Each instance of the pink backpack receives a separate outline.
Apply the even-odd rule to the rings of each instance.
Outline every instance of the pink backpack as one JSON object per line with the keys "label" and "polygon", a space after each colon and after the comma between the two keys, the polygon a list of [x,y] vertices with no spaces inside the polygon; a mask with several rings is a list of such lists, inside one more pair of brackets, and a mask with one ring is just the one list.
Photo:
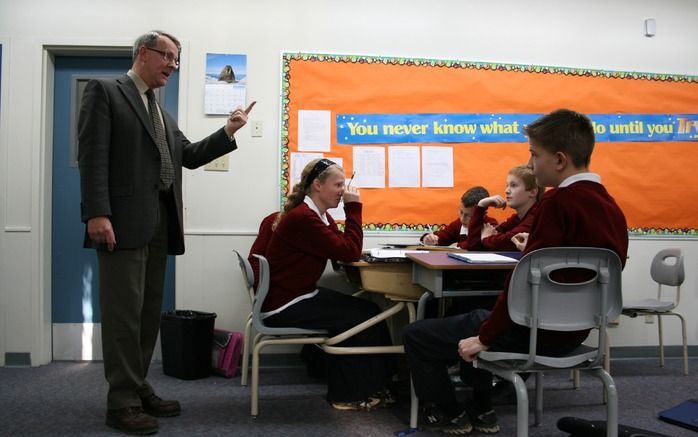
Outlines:
{"label": "pink backpack", "polygon": [[213,337],[212,356],[212,372],[228,378],[234,377],[238,368],[240,360],[241,352],[243,345],[243,333],[219,329],[214,329]]}

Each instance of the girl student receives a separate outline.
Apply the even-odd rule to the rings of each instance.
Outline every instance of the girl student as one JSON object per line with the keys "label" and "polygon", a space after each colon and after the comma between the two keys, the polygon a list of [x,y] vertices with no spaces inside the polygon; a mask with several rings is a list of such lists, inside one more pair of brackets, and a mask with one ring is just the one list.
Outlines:
{"label": "girl student", "polygon": [[[480,200],[474,209],[469,224],[468,238],[466,244],[466,250],[514,251],[518,250],[517,246],[511,238],[520,233],[528,233],[533,222],[538,201],[544,192],[544,188],[537,185],[535,177],[530,169],[523,165],[512,167],[508,173],[506,180],[505,198],[499,195],[490,196]],[[505,221],[496,226],[485,222],[487,207],[504,208],[508,206],[516,212]]]}
{"label": "girl student", "polygon": [[[380,310],[373,302],[316,286],[329,260],[352,262],[360,259],[363,239],[360,196],[356,187],[346,187],[343,169],[327,158],[308,162],[302,173],[301,180],[294,188],[277,220],[266,251],[270,269],[270,281],[269,292],[262,309],[265,322],[270,326],[324,329],[331,335],[336,335],[378,314]],[[389,400],[385,387],[388,357],[380,354],[354,355],[327,355],[327,400],[337,410],[373,410]],[[338,346],[380,346],[392,344],[387,325],[381,322],[345,340]],[[346,218],[344,232],[340,232],[327,210],[338,206],[343,198]]]}

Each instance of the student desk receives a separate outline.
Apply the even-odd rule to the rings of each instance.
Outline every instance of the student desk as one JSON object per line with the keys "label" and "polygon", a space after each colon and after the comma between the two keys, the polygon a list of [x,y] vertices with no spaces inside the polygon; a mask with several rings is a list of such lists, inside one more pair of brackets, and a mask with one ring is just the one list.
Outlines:
{"label": "student desk", "polygon": [[[471,296],[489,296],[498,295],[502,290],[501,286],[488,289],[483,289],[477,285],[484,285],[479,281],[470,281],[473,272],[494,271],[504,271],[513,270],[517,263],[469,263],[450,258],[447,252],[441,251],[419,253],[406,253],[407,258],[413,261],[412,272],[412,282],[421,286],[426,290],[419,298],[417,313],[417,319],[423,319],[426,302],[431,298]],[[418,418],[418,400],[412,388],[410,416],[410,429],[416,429]],[[499,254],[518,259],[522,256],[522,252],[495,252]]]}
{"label": "student desk", "polygon": [[[492,285],[480,280],[472,281],[473,272],[494,271],[503,271],[512,270],[517,263],[468,263],[448,257],[448,252],[442,251],[406,254],[407,258],[413,261],[412,274],[412,282],[421,286],[426,290],[419,299],[417,319],[422,319],[424,315],[424,307],[428,299],[432,298],[472,296],[497,296],[502,290],[500,285],[490,289],[480,287],[484,285]],[[499,254],[517,259],[521,258],[522,252],[494,252]]]}
{"label": "student desk", "polygon": [[388,353],[404,353],[404,346],[343,347],[335,345],[366,328],[378,322],[389,318],[405,309],[407,310],[410,323],[416,320],[416,315],[414,304],[424,292],[423,288],[412,283],[412,262],[386,262],[370,263],[363,261],[340,263],[350,283],[359,288],[360,292],[370,292],[382,294],[393,304],[379,314],[349,330],[327,340],[321,347],[328,353],[339,354]]}

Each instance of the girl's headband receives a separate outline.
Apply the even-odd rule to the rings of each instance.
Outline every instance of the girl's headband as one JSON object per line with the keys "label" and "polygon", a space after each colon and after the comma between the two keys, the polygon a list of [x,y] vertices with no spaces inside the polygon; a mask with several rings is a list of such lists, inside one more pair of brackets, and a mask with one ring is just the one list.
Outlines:
{"label": "girl's headband", "polygon": [[309,188],[313,181],[328,168],[333,165],[337,165],[334,162],[328,159],[320,159],[313,167],[308,176],[305,183],[304,188],[305,189]]}

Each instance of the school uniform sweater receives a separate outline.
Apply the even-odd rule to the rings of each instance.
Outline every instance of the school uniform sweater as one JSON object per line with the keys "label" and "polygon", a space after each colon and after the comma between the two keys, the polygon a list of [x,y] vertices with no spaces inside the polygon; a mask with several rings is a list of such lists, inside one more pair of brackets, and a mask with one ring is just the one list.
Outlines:
{"label": "school uniform sweater", "polygon": [[535,216],[535,212],[539,206],[536,202],[527,212],[522,219],[515,213],[505,221],[496,226],[497,234],[481,239],[481,232],[486,219],[488,218],[486,215],[487,208],[476,206],[470,220],[467,240],[465,244],[465,248],[470,251],[484,250],[489,251],[518,251],[515,245],[511,242],[511,238],[515,235],[522,232],[530,232]]}
{"label": "school uniform sweater", "polygon": [[270,267],[270,284],[269,293],[263,306],[263,312],[273,311],[298,297],[316,291],[318,281],[325,269],[328,259],[349,262],[358,261],[361,255],[363,236],[361,225],[362,204],[358,202],[348,202],[344,206],[346,216],[344,232],[340,232],[331,216],[326,214],[329,225],[325,224],[316,212],[311,209],[306,203],[302,203],[285,214],[272,234],[267,250],[267,257]]}
{"label": "school uniform sweater", "polygon": [[258,284],[259,268],[259,262],[257,258],[253,256],[253,253],[267,257],[267,249],[273,233],[272,226],[276,218],[279,214],[279,212],[274,212],[264,218],[260,225],[257,238],[256,238],[251,247],[248,257],[248,261],[250,262],[254,275],[254,285],[255,291]]}
{"label": "school uniform sweater", "polygon": [[[438,245],[443,246],[448,246],[456,242],[459,248],[465,249],[467,240],[470,232],[466,233],[461,233],[463,225],[460,219],[456,219],[445,227],[439,230],[434,233],[439,239]],[[497,220],[493,218],[489,217],[485,214],[482,220],[493,225],[497,225]],[[423,241],[424,237],[429,234],[424,234],[419,241]]]}
{"label": "school uniform sweater", "polygon": [[[556,188],[546,192],[540,200],[524,254],[544,247],[598,247],[610,249],[617,253],[624,267],[627,254],[628,244],[627,224],[624,215],[614,200],[600,183],[582,180],[565,187]],[[481,325],[479,333],[480,341],[485,345],[492,345],[498,337],[513,329],[528,329],[511,321],[507,307],[507,298],[510,274],[505,282],[504,290],[499,296],[489,319]],[[579,344],[587,337],[589,330],[566,332],[540,330],[539,343],[540,350],[545,351],[546,345],[569,344]]]}

